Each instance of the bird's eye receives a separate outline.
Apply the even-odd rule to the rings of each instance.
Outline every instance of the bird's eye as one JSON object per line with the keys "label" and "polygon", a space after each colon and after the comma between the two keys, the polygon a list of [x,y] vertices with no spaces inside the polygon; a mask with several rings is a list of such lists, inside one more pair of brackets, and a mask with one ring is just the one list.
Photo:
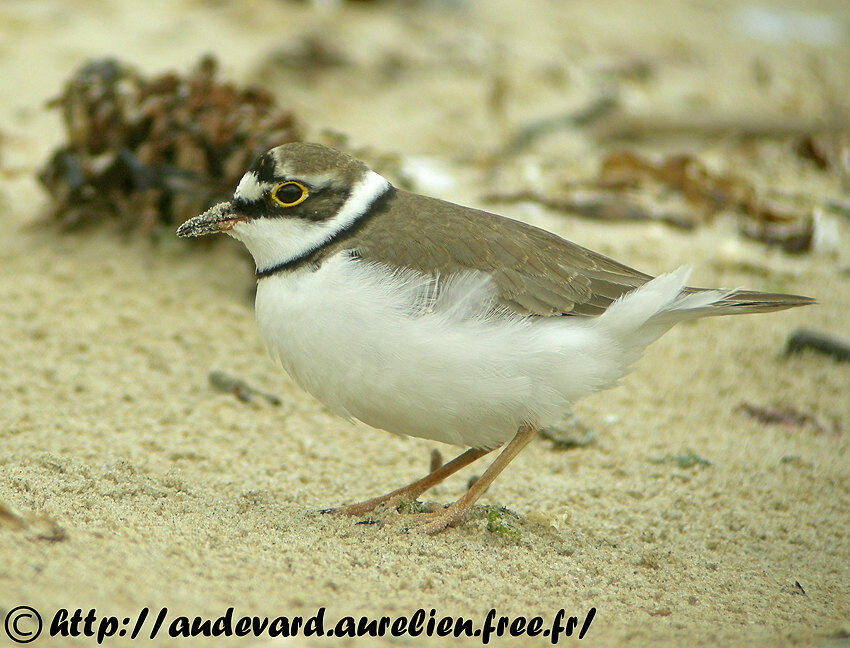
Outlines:
{"label": "bird's eye", "polygon": [[297,182],[291,181],[286,181],[275,186],[271,193],[272,200],[282,207],[290,207],[298,204],[305,200],[308,194],[306,187]]}

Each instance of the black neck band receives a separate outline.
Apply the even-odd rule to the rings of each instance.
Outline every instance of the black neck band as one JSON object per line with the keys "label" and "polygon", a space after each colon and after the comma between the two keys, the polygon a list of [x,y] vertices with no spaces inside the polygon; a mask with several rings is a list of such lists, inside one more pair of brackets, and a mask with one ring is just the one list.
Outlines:
{"label": "black neck band", "polygon": [[257,269],[255,273],[257,280],[279,273],[295,269],[315,257],[320,250],[332,243],[348,238],[358,231],[370,218],[384,209],[388,200],[395,192],[395,188],[390,185],[386,191],[376,198],[362,215],[347,226],[343,228],[324,241],[309,249],[297,257],[288,260],[262,269]]}

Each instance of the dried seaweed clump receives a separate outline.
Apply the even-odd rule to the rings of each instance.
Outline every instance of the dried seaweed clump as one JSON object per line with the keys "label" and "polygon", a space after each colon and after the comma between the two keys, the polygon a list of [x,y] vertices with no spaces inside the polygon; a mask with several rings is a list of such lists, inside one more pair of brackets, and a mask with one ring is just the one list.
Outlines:
{"label": "dried seaweed clump", "polygon": [[131,68],[111,59],[90,62],[69,80],[61,96],[50,103],[61,108],[69,142],[55,152],[38,176],[53,198],[52,216],[67,228],[105,219],[115,219],[126,229],[139,228],[147,233],[174,227],[217,202],[228,198],[242,174],[254,158],[271,147],[300,139],[300,131],[291,112],[277,107],[271,94],[259,87],[240,88],[216,79],[217,63],[212,57],[205,57],[186,77],[170,71],[148,80]]}

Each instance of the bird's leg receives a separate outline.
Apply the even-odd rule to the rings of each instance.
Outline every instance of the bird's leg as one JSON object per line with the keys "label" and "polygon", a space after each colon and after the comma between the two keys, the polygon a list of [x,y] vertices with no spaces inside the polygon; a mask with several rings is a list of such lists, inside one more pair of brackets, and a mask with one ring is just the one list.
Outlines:
{"label": "bird's leg", "polygon": [[419,531],[428,534],[435,534],[461,521],[468,510],[501,472],[532,439],[537,431],[537,426],[522,425],[515,436],[485,472],[468,490],[461,498],[443,510],[433,515],[429,520],[418,527]]}
{"label": "bird's leg", "polygon": [[467,450],[457,457],[441,466],[424,477],[408,485],[383,495],[361,502],[326,510],[329,513],[340,513],[357,516],[370,512],[380,505],[385,504],[392,506],[398,505],[402,502],[416,499],[423,493],[441,482],[449,476],[491,451],[472,448]]}

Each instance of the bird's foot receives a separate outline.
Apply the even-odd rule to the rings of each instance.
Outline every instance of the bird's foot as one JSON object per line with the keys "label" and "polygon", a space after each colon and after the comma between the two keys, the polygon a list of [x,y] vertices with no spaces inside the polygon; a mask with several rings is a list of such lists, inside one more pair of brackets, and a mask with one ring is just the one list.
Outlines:
{"label": "bird's foot", "polygon": [[322,509],[318,512],[322,514],[346,515],[353,516],[361,516],[374,511],[380,504],[369,506],[367,501],[358,503]]}
{"label": "bird's foot", "polygon": [[[425,492],[441,482],[446,478],[489,452],[489,450],[470,448],[452,460],[434,470],[424,477],[412,483],[386,494],[361,502],[323,510],[320,512],[326,514],[330,513],[360,516],[373,512],[382,511],[397,507],[401,512],[418,512],[422,510],[417,498]],[[408,503],[412,504],[410,508],[405,508]]]}
{"label": "bird's foot", "polygon": [[420,514],[424,519],[408,527],[407,530],[416,532],[427,535],[434,535],[442,532],[450,527],[456,526],[464,520],[467,511],[467,507],[459,507],[453,504],[437,511]]}
{"label": "bird's foot", "polygon": [[392,496],[381,496],[360,502],[332,508],[322,509],[319,513],[326,514],[340,514],[352,516],[361,516],[369,513],[380,512],[393,508],[400,507],[407,502],[402,495],[395,495],[389,494]]}

